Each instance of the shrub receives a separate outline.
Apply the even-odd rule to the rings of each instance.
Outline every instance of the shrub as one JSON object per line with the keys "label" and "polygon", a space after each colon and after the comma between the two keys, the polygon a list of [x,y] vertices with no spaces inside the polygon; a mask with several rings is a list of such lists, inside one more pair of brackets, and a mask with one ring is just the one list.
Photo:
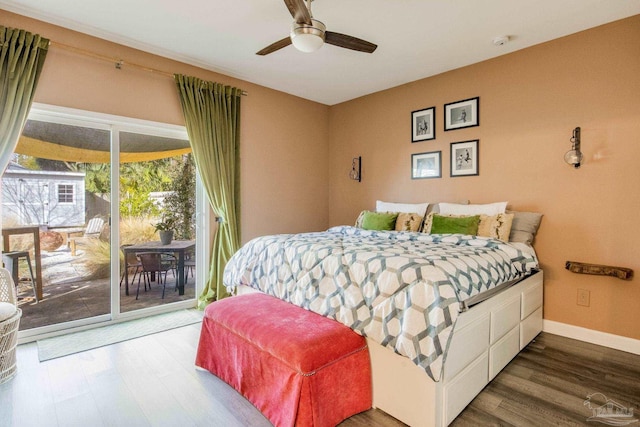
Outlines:
{"label": "shrub", "polygon": [[[89,280],[109,277],[110,269],[110,243],[104,240],[95,238],[84,238],[76,240],[84,253],[74,264],[80,267],[85,273],[85,279]],[[120,245],[141,243],[157,239],[155,230],[152,224],[152,218],[146,217],[131,217],[123,219],[120,223]],[[124,264],[124,258],[120,250],[119,254],[121,266]]]}

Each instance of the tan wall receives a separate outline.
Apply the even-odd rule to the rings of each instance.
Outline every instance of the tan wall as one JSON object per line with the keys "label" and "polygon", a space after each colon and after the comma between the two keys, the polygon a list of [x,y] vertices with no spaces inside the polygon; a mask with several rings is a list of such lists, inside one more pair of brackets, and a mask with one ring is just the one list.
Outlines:
{"label": "tan wall", "polygon": [[[541,212],[545,214],[535,244],[545,275],[545,319],[640,339],[640,286],[638,280],[626,281],[607,277],[572,274],[563,268],[566,260],[625,266],[640,271],[640,227],[636,224],[640,205],[640,108],[640,15],[504,56],[331,107],[330,162],[330,225],[352,223],[360,210],[374,208],[376,199],[401,202],[452,201],[470,199],[473,204],[507,200],[512,209]],[[449,178],[450,142],[480,139],[480,176]],[[443,103],[480,96],[480,127],[443,132]],[[443,179],[410,180],[410,154],[442,150]],[[436,140],[411,144],[410,111],[436,106]],[[582,127],[582,144],[586,159],[577,171],[563,162],[563,154],[570,149],[569,139],[575,126]],[[363,157],[363,181],[359,184],[347,178],[352,156]],[[590,307],[576,306],[577,288],[590,290]]]}
{"label": "tan wall", "polygon": [[171,78],[126,66],[128,62],[172,73],[181,73],[239,87],[248,92],[248,96],[243,97],[241,115],[242,241],[264,234],[326,229],[328,222],[328,121],[329,107],[246,82],[136,50],[1,10],[0,25],[24,29],[39,34],[55,42],[72,46],[112,58],[122,58],[125,63],[121,70],[115,69],[115,64],[73,53],[51,45],[35,97],[35,102],[180,125],[184,124],[175,84]]}

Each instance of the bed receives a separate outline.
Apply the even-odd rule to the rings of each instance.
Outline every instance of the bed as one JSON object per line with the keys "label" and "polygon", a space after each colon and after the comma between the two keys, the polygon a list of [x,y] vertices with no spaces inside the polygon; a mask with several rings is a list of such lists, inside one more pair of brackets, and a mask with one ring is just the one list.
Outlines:
{"label": "bed", "polygon": [[430,234],[408,231],[376,231],[341,225],[323,232],[267,236],[251,240],[233,256],[225,269],[224,280],[230,291],[236,293],[263,292],[343,323],[367,338],[372,361],[374,406],[410,425],[439,426],[449,424],[498,372],[532,339],[540,332],[542,323],[542,276],[535,253],[529,245],[509,243],[493,238],[462,234]]}

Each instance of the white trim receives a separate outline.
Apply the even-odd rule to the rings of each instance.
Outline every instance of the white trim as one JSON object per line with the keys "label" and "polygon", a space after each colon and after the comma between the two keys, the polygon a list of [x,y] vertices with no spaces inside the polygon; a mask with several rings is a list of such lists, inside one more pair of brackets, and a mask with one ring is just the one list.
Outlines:
{"label": "white trim", "polygon": [[543,331],[553,334],[615,349],[635,354],[640,355],[640,340],[576,326],[544,319],[543,322]]}
{"label": "white trim", "polygon": [[[122,315],[121,311],[120,298],[121,288],[119,280],[121,272],[120,257],[120,186],[120,172],[119,168],[120,144],[120,129],[118,125],[113,125],[110,131],[110,182],[111,186],[110,191],[110,211],[109,215],[110,237],[110,310],[111,320],[117,322]],[[124,270],[128,275],[128,269],[125,258]]]}
{"label": "white trim", "polygon": [[196,258],[195,284],[195,296],[197,302],[204,289],[204,285],[208,280],[209,276],[211,253],[211,230],[210,223],[212,214],[208,198],[199,171],[196,174]]}

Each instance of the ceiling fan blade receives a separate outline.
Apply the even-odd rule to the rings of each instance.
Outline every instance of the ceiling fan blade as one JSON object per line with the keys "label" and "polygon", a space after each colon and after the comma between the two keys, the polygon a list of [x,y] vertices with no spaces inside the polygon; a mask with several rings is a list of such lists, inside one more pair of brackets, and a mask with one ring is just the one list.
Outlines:
{"label": "ceiling fan blade", "polygon": [[303,0],[284,0],[285,3],[296,23],[300,24],[305,23],[303,24],[311,25],[311,15],[308,9],[305,5]]}
{"label": "ceiling fan blade", "polygon": [[263,56],[274,52],[287,46],[291,44],[291,40],[290,36],[275,42],[259,51],[255,54]]}
{"label": "ceiling fan blade", "polygon": [[333,32],[329,31],[325,31],[325,42],[336,46],[349,49],[363,52],[367,53],[371,53],[375,51],[377,47],[377,45],[361,39],[347,35]]}

